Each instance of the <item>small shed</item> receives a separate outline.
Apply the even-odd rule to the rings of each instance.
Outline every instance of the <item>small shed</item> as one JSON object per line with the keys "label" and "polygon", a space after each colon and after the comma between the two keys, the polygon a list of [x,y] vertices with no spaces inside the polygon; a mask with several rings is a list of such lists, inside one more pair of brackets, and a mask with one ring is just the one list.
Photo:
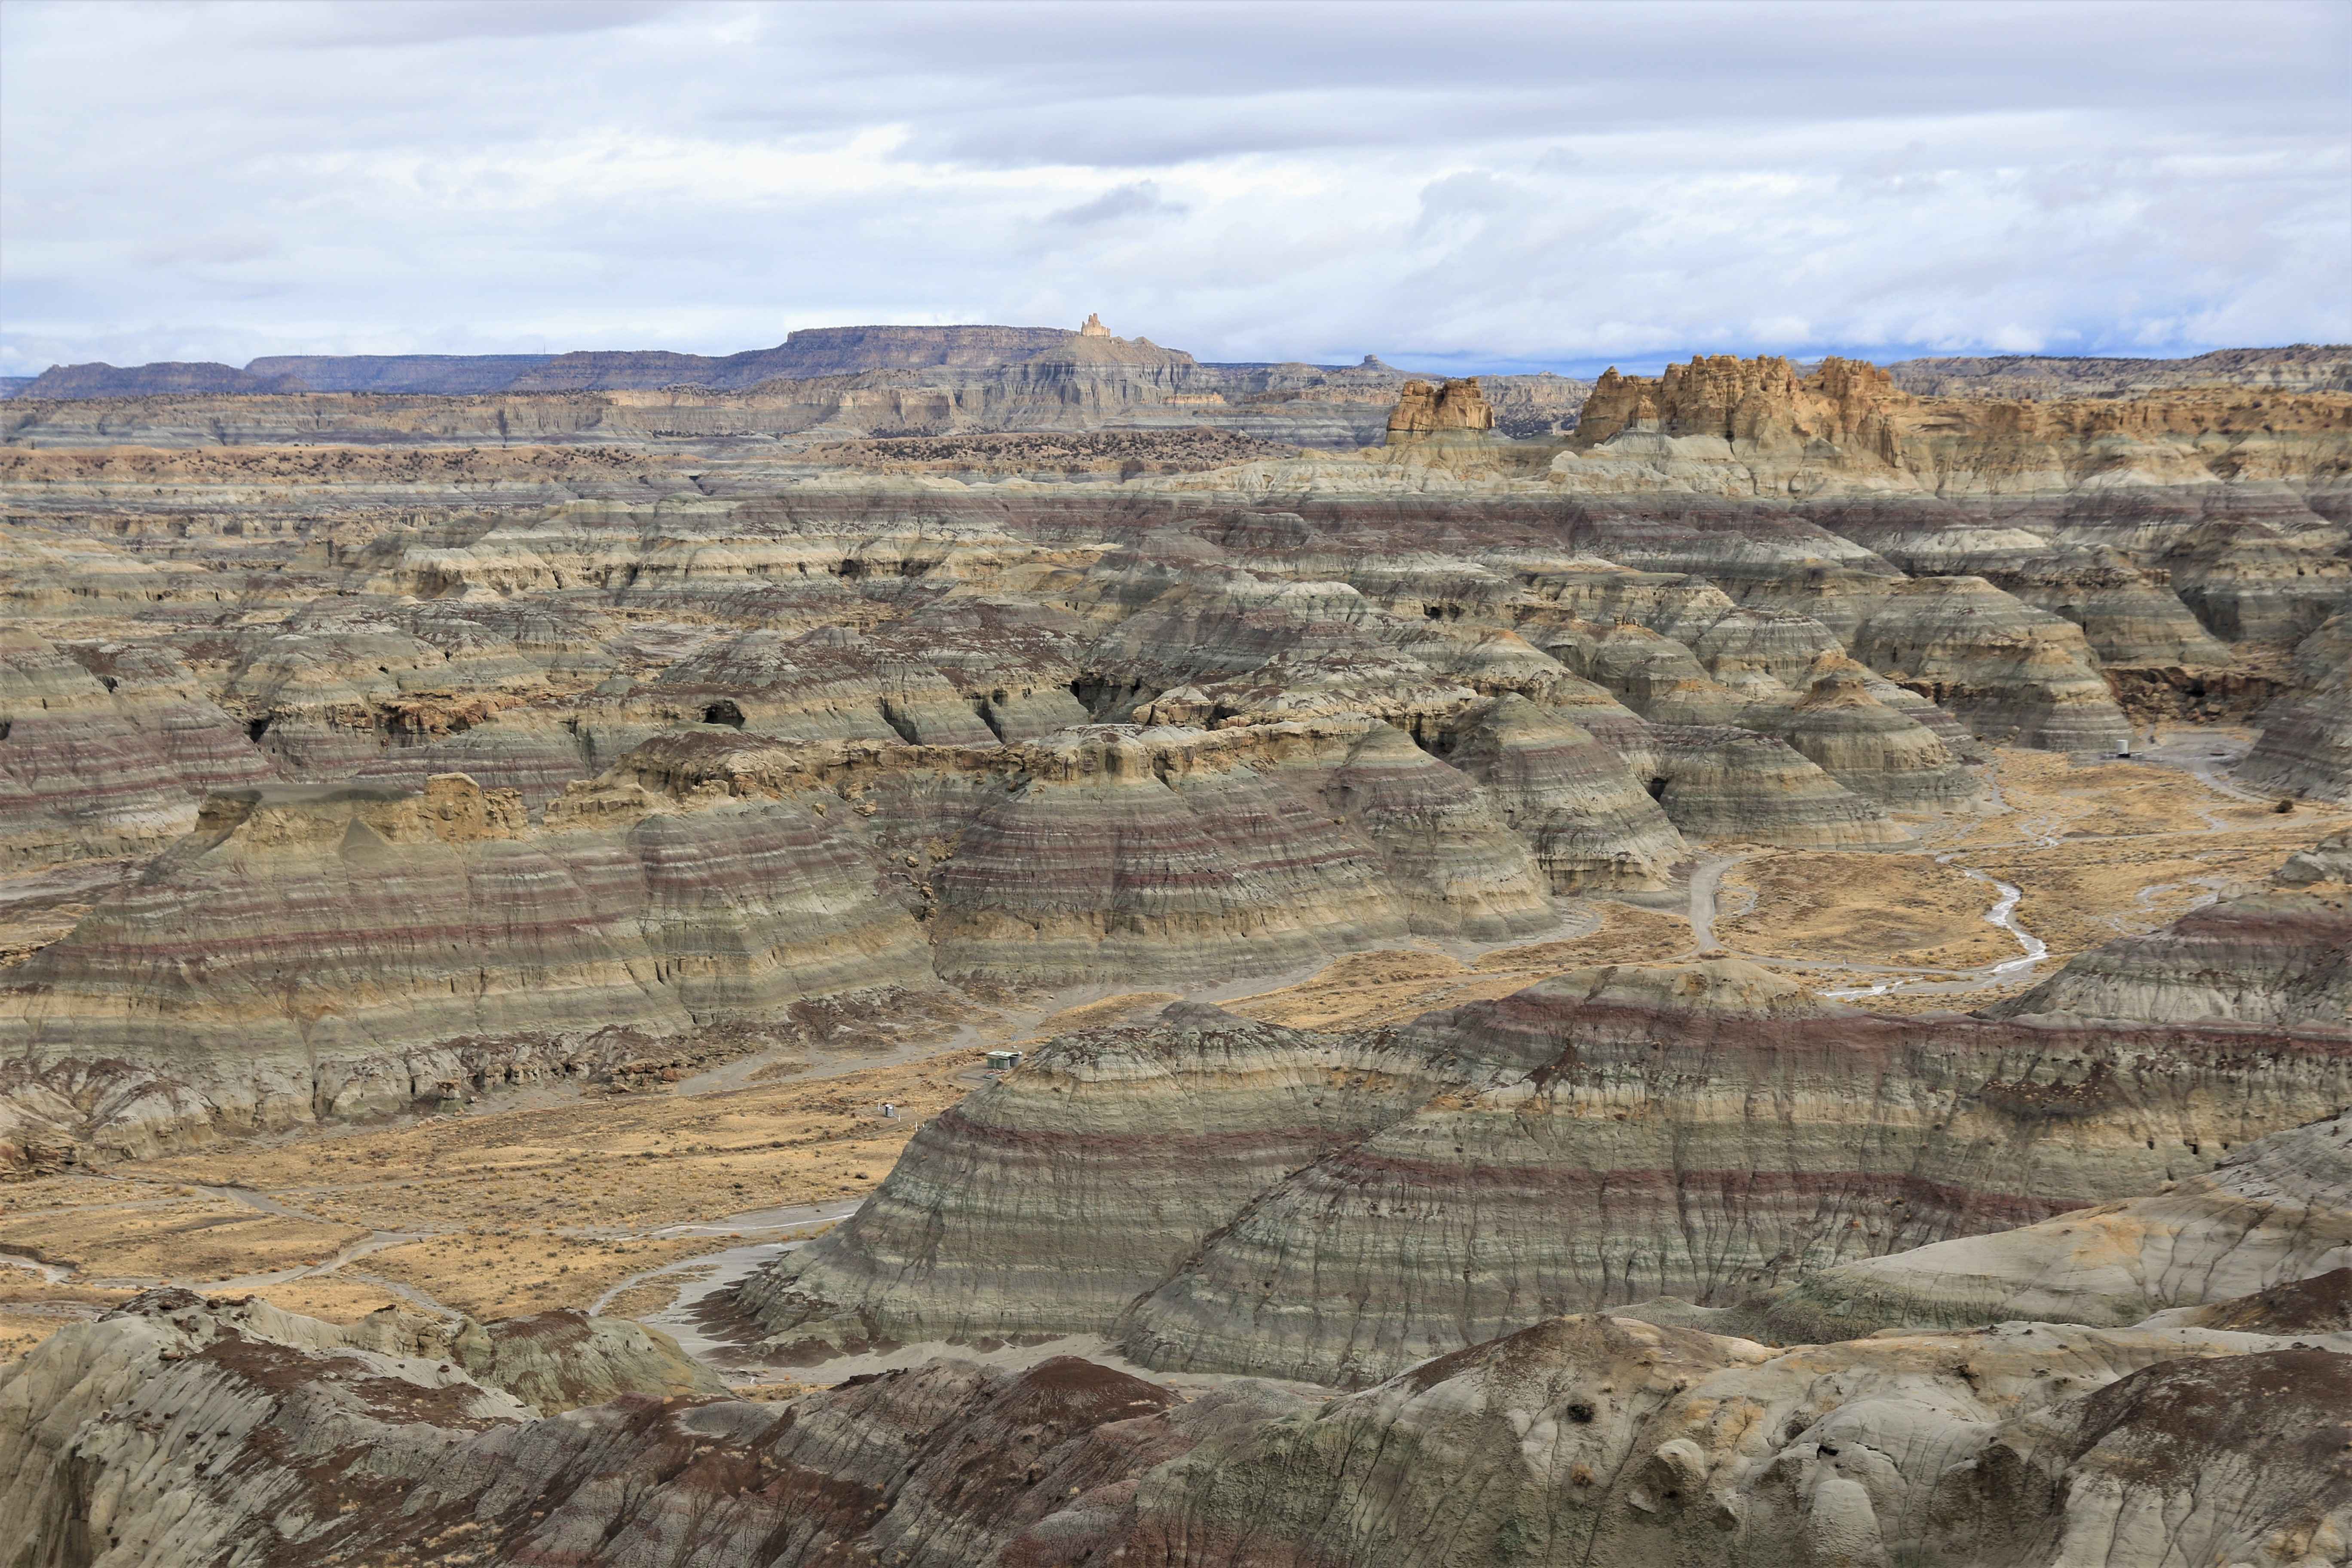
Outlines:
{"label": "small shed", "polygon": [[991,1071],[1008,1072],[1018,1068],[1023,1058],[1023,1053],[1017,1050],[1000,1049],[988,1051],[985,1058],[986,1068]]}

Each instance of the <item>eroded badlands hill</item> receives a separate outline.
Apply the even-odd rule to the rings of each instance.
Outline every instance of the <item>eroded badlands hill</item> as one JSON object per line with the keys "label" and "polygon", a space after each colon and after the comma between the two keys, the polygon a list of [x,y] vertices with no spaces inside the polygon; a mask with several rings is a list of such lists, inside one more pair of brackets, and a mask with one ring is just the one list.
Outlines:
{"label": "eroded badlands hill", "polygon": [[[678,1112],[813,1065],[762,1042],[826,1018],[920,1079],[922,1125],[854,1219],[709,1300],[756,1358],[893,1371],[775,1406],[724,1401],[654,1342],[509,1325],[370,1337],[170,1295],[58,1333],[0,1380],[0,1482],[40,1529],[7,1567],[326,1561],[1475,1563],[2320,1563],[2352,1535],[2341,1457],[2342,1124],[2352,1092],[2343,826],[2352,399],[2249,385],[2083,400],[1916,397],[1871,365],[1703,359],[1655,379],[1604,377],[1567,439],[1538,388],[1262,366],[1243,394],[1171,352],[1087,332],[994,368],[941,360],[730,391],[584,391],[614,366],[568,365],[566,389],[440,398],[316,393],[9,404],[0,647],[0,1171],[98,1192],[131,1169],[163,1184],[108,1224],[213,1224],[233,1142],[340,1184],[331,1122],[382,1121],[425,1144],[383,1204],[286,1192],[273,1235],[313,1286],[373,1247],[443,1258],[384,1279],[414,1292],[466,1266],[437,1141],[555,1137],[466,1111],[524,1100],[579,1122],[513,1170],[556,1166],[634,1095]],[[596,1170],[657,1189],[665,1160],[712,1170],[628,1242],[686,1264],[755,1205],[738,1152],[814,1136],[712,1101],[727,1136],[634,1135]],[[532,1245],[631,1291],[612,1201],[551,1224]],[[809,1161],[845,1207],[882,1175],[847,1153]],[[957,1079],[994,1042],[1031,1053],[1009,1078]],[[276,1253],[191,1276],[283,1280]],[[917,1362],[949,1337],[992,1364]],[[1123,1366],[1045,1355],[1050,1334]]]}
{"label": "eroded badlands hill", "polygon": [[1564,918],[1555,899],[1664,893],[1717,845],[1902,853],[1939,816],[1998,809],[1982,771],[1988,743],[2113,753],[2140,723],[2255,717],[2264,728],[2242,776],[2257,788],[2326,801],[2352,784],[2327,738],[2345,704],[2336,667],[2348,574],[2340,475],[2352,408],[2327,397],[2211,394],[2074,405],[1912,399],[1870,365],[1717,359],[1599,386],[1569,445],[1502,440],[1479,384],[1414,384],[1380,449],[1108,482],[946,481],[762,460],[515,448],[448,456],[309,448],[15,458],[6,592],[18,613],[0,674],[0,846],[24,878],[28,929],[0,998],[20,1150],[30,1141],[124,1150],[226,1127],[381,1111],[459,1087],[604,1071],[600,1026],[677,1034],[815,997],[967,984],[1195,985],[1286,970],[1404,936],[1487,943],[1535,935]]}

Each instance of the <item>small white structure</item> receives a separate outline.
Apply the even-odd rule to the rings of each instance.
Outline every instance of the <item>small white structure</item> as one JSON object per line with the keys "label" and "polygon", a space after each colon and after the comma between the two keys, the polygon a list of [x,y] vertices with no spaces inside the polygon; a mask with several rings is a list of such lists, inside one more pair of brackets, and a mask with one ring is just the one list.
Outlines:
{"label": "small white structure", "polygon": [[987,1070],[994,1072],[1008,1072],[1018,1068],[1023,1058],[1023,1053],[1017,1050],[1001,1049],[988,1051],[985,1060]]}

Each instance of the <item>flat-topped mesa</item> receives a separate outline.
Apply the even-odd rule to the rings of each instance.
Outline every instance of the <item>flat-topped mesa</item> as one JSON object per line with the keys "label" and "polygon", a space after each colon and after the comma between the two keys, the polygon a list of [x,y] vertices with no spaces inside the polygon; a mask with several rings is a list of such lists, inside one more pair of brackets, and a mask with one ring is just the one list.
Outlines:
{"label": "flat-topped mesa", "polygon": [[1387,443],[1393,446],[1436,437],[1480,436],[1494,430],[1495,415],[1476,377],[1446,380],[1441,384],[1414,380],[1404,383],[1388,424]]}
{"label": "flat-topped mesa", "polygon": [[1801,377],[1785,356],[1760,356],[1751,361],[1717,354],[1667,366],[1660,379],[1623,376],[1612,367],[1599,379],[1584,407],[1570,445],[1586,449],[1629,431],[1672,437],[1715,437],[1738,445],[1801,447],[1824,439],[1851,453],[1865,453],[1891,465],[1897,457],[1897,434],[1889,413],[1914,401],[1895,387],[1887,373],[1865,362],[1829,357],[1811,374]]}

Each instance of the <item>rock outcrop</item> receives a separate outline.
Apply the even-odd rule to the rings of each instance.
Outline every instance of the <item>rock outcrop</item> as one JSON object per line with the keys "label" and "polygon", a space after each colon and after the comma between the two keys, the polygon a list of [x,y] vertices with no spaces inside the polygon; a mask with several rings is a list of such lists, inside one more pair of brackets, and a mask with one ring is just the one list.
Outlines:
{"label": "rock outcrop", "polygon": [[[622,1376],[617,1400],[546,1416],[446,1348],[362,1346],[326,1323],[174,1292],[152,1292],[99,1322],[68,1328],[0,1377],[0,1497],[10,1508],[7,1568],[60,1568],[81,1563],[175,1568],[226,1562],[401,1561],[430,1564],[560,1559],[586,1565],[690,1562],[703,1568],[780,1568],[869,1559],[943,1568],[981,1562],[1075,1563],[1117,1544],[1139,1476],[1222,1431],[1302,1407],[1300,1398],[1261,1384],[1186,1401],[1166,1387],[1067,1356],[1007,1374],[953,1361],[847,1384],[779,1406],[719,1398],[706,1373],[690,1388],[652,1368]],[[634,1324],[595,1324],[607,1339],[661,1342]],[[569,1369],[582,1352],[564,1346],[541,1359]],[[488,1331],[517,1341],[535,1331],[509,1323]]]}
{"label": "rock outcrop", "polygon": [[326,1325],[156,1293],[98,1323],[65,1330],[0,1379],[0,1468],[24,1531],[9,1568],[388,1559],[433,1565],[558,1559],[593,1568],[688,1561],[702,1568],[809,1568],[843,1560],[951,1565],[1345,1563],[1397,1568],[1466,1563],[1919,1563],[1924,1568],[2050,1568],[2222,1561],[2273,1568],[2333,1561],[2352,1539],[2352,1492],[2340,1457],[2352,1434],[2352,1334],[2181,1327],[2100,1330],[2021,1322],[1977,1334],[1912,1334],[1789,1349],[1626,1317],[1556,1317],[1328,1404],[1247,1380],[1193,1395],[1070,1355],[1004,1373],[946,1359],[802,1395],[782,1407],[648,1391],[548,1418],[446,1362],[335,1346]]}
{"label": "rock outcrop", "polygon": [[1343,1563],[1432,1568],[1453,1563],[1918,1563],[1923,1568],[2011,1568],[2231,1562],[2270,1565],[2330,1562],[2352,1542],[2352,1499],[2339,1455],[2352,1430],[2352,1339],[2263,1337],[2202,1331],[2095,1331],[2013,1323],[1985,1335],[1915,1335],[1775,1352],[1749,1342],[1613,1317],[1559,1318],[1437,1360],[1354,1396],[1205,1442],[1141,1484],[1124,1561],[1167,1564]]}
{"label": "rock outcrop", "polygon": [[1596,382],[1570,443],[1586,450],[1627,434],[1717,441],[1732,448],[1821,442],[1864,452],[1891,464],[1896,450],[1896,434],[1887,416],[1888,405],[1904,400],[1885,371],[1863,362],[1829,357],[1810,375],[1800,377],[1787,359],[1770,355],[1747,361],[1717,354],[1667,366],[1661,378],[1624,377],[1612,368]]}
{"label": "rock outcrop", "polygon": [[1476,377],[1450,379],[1439,384],[1416,380],[1404,382],[1387,424],[1387,441],[1391,446],[1423,439],[1477,435],[1493,430],[1496,417]]}

